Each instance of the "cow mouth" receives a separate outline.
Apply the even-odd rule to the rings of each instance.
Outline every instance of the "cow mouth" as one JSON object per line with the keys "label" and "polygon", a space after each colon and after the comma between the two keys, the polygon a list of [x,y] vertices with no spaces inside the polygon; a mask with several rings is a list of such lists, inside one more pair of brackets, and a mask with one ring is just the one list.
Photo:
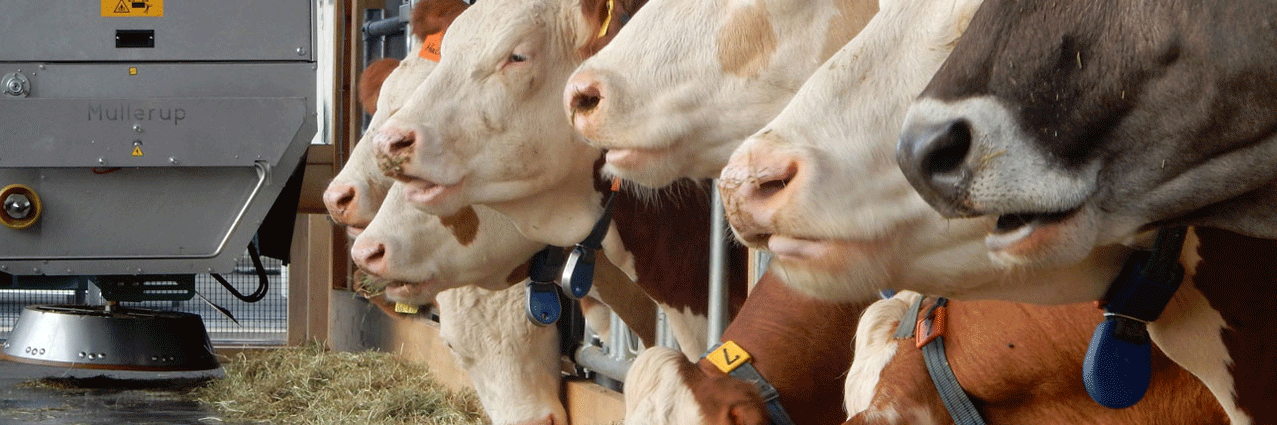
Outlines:
{"label": "cow mouth", "polygon": [[345,228],[347,236],[351,239],[355,239],[366,230],[366,227],[359,226],[347,225]]}
{"label": "cow mouth", "polygon": [[664,159],[670,156],[672,152],[672,148],[608,148],[605,157],[607,164],[620,169],[631,169],[642,168],[650,165],[656,163],[664,162]]}
{"label": "cow mouth", "polygon": [[801,262],[817,260],[830,254],[830,250],[838,241],[771,233],[739,234],[740,239],[750,248],[766,250],[780,260]]}
{"label": "cow mouth", "polygon": [[397,180],[405,185],[404,195],[408,201],[416,204],[423,205],[435,203],[446,197],[447,194],[452,192],[459,184],[446,185],[415,177],[403,175]]}
{"label": "cow mouth", "polygon": [[1042,213],[1034,212],[1021,212],[998,215],[994,230],[986,236],[986,245],[990,251],[1004,251],[1035,240],[1034,236],[1043,233],[1039,230],[1048,229],[1066,222],[1073,218],[1082,208],[1078,207],[1067,211]]}

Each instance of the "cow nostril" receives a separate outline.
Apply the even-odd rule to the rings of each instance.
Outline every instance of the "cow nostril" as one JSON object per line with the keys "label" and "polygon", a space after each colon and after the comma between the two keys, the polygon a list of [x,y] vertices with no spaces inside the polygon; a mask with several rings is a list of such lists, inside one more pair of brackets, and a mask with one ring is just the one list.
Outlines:
{"label": "cow nostril", "polygon": [[390,154],[398,154],[411,148],[415,142],[415,133],[411,132],[389,143],[388,150]]}
{"label": "cow nostril", "polygon": [[332,215],[341,215],[345,213],[354,201],[357,195],[357,190],[354,186],[341,184],[333,184],[323,193],[323,200]]}
{"label": "cow nostril", "polygon": [[959,169],[964,162],[971,147],[972,138],[970,124],[964,120],[951,121],[942,131],[935,135],[935,139],[931,144],[931,150],[925,154],[922,165],[924,174],[933,175],[950,173]]}
{"label": "cow nostril", "polygon": [[360,252],[356,255],[356,259],[359,260],[360,266],[371,272],[377,272],[379,268],[378,266],[386,256],[386,248],[385,244],[376,241],[373,246]]}
{"label": "cow nostril", "polygon": [[796,162],[791,162],[785,169],[782,174],[770,176],[760,176],[757,188],[754,193],[757,198],[764,199],[769,198],[784,190],[797,174],[798,166]]}
{"label": "cow nostril", "polygon": [[601,101],[601,94],[596,85],[590,85],[575,93],[571,100],[571,109],[573,113],[587,113],[595,109]]}
{"label": "cow nostril", "polygon": [[336,198],[335,204],[338,208],[340,210],[344,211],[352,205],[357,195],[357,190],[353,187],[349,187]]}

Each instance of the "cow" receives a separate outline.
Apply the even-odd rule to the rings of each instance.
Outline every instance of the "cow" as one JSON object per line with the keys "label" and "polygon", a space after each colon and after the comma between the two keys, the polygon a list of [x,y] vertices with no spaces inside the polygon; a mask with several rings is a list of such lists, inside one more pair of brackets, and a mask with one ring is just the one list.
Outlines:
{"label": "cow", "polygon": [[1045,303],[1081,302],[1100,298],[1105,284],[1115,276],[1129,251],[1121,247],[1098,248],[1087,261],[1058,267],[1003,271],[986,256],[981,239],[994,226],[992,219],[947,219],[932,210],[911,187],[892,162],[897,130],[912,97],[922,89],[978,6],[978,0],[902,0],[886,3],[865,28],[806,82],[783,112],[741,144],[720,176],[719,185],[729,220],[738,239],[751,248],[770,250],[774,255],[773,265],[786,273],[786,282],[813,296],[839,300],[867,300],[883,288],[904,288],[956,298],[998,298]]}
{"label": "cow", "polygon": [[[460,286],[476,286],[495,291],[523,282],[528,276],[528,259],[546,246],[522,236],[505,217],[481,205],[463,208],[464,213],[451,217],[436,217],[411,207],[402,194],[403,184],[395,181],[377,214],[352,245],[351,257],[362,271],[385,283],[384,294],[389,301],[413,305],[429,304],[435,293]],[[606,304],[616,306],[615,311],[647,347],[655,344],[655,307],[647,298],[645,293],[602,254],[597,262],[595,296]],[[602,330],[607,319],[590,322],[593,329]]]}
{"label": "cow", "polygon": [[900,168],[931,206],[947,217],[996,216],[998,224],[986,239],[990,254],[1009,264],[1036,266],[1080,261],[1096,246],[1123,244],[1152,229],[1188,225],[1215,227],[1257,237],[1277,238],[1277,70],[1277,9],[1271,2],[1254,0],[1222,2],[1187,0],[1122,3],[1057,2],[1027,5],[1017,1],[987,1],[974,16],[970,34],[962,38],[910,110],[902,129],[898,151]]}
{"label": "cow", "polygon": [[650,187],[661,187],[683,178],[715,178],[738,143],[778,113],[809,75],[856,34],[878,10],[878,0],[787,0],[746,2],[726,0],[655,0],[634,15],[613,42],[580,65],[563,91],[563,107],[576,130],[593,146],[608,150],[605,172]]}
{"label": "cow", "polygon": [[369,115],[376,115],[377,105],[380,98],[380,91],[385,81],[399,66],[400,60],[393,58],[383,58],[369,64],[360,75],[357,85],[357,93],[360,105],[364,112]]}
{"label": "cow", "polygon": [[[832,303],[805,297],[780,281],[776,273],[766,273],[754,287],[750,295],[722,336],[722,342],[732,341],[751,355],[753,367],[777,390],[779,401],[796,424],[832,424],[844,420],[842,389],[845,380],[840,372],[851,366],[851,332],[860,314],[870,303]],[[768,424],[767,410],[758,389],[752,384],[725,373],[705,357],[694,363],[678,352],[660,346],[643,351],[635,360],[626,379],[626,425],[660,424]],[[724,350],[710,355],[732,354]]]}
{"label": "cow", "polygon": [[[1223,411],[1202,382],[1158,352],[1154,352],[1152,384],[1142,400],[1129,408],[1109,409],[1089,399],[1080,372],[1091,332],[1103,318],[1091,303],[1045,306],[994,301],[949,301],[943,333],[947,363],[986,423],[1007,424],[1145,423],[1199,425],[1229,423]],[[879,301],[867,308],[856,330],[855,360],[846,378],[846,410],[850,415],[845,425],[878,424],[943,424],[955,422],[942,402],[914,338],[898,339],[892,337],[910,305],[922,295],[904,290],[891,299]],[[929,297],[923,309],[935,302]]]}
{"label": "cow", "polygon": [[[570,71],[614,36],[629,14],[641,7],[642,1],[494,0],[476,3],[458,17],[442,40],[441,64],[413,94],[414,100],[388,119],[376,139],[381,169],[404,185],[408,202],[428,213],[449,216],[472,204],[486,205],[508,217],[527,238],[554,246],[571,246],[584,240],[601,216],[604,193],[612,186],[597,174],[600,151],[581,142],[556,106]],[[705,183],[688,182],[659,193],[616,191],[611,225],[602,243],[603,254],[659,303],[668,316],[681,349],[690,357],[699,356],[706,348],[707,279],[710,212]],[[732,307],[738,307],[745,294],[744,272],[731,275]],[[744,266],[744,252],[739,250],[731,257],[733,265]]]}
{"label": "cow", "polygon": [[[437,63],[421,54],[410,54],[382,79],[381,73],[392,58],[374,62],[361,75],[357,85],[361,105],[372,117],[367,130],[361,139],[352,149],[346,164],[326,189],[322,197],[331,218],[338,224],[344,226],[351,237],[355,237],[373,218],[392,181],[384,178],[371,159],[374,151],[371,140],[386,119],[406,103],[410,94],[433,70]],[[429,0],[418,2],[410,18],[413,38],[421,44],[429,35],[447,27],[466,5],[458,0]]]}

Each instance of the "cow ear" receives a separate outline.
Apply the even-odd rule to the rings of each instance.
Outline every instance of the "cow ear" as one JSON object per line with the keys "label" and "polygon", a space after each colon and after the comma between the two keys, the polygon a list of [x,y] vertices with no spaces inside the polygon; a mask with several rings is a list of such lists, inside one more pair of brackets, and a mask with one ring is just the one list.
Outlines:
{"label": "cow ear", "polygon": [[423,41],[428,36],[446,30],[451,24],[453,20],[468,8],[468,4],[461,0],[422,0],[414,7],[411,19],[412,32],[418,41]]}
{"label": "cow ear", "polygon": [[370,115],[375,114],[381,87],[385,80],[394,69],[399,65],[398,59],[386,58],[374,62],[365,68],[360,75],[357,87],[359,101],[365,112]]}

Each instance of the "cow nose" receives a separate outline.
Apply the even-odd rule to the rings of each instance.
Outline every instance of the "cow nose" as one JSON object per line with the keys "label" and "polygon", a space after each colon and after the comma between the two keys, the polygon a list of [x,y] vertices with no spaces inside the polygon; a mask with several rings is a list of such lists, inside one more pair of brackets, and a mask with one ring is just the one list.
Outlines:
{"label": "cow nose", "polygon": [[903,132],[897,148],[898,164],[911,184],[934,206],[943,214],[951,216],[958,214],[954,205],[961,202],[971,171],[967,158],[972,149],[972,132],[970,123],[964,119],[957,119],[937,124],[909,126]]}
{"label": "cow nose", "polygon": [[387,270],[386,259],[388,250],[386,244],[365,235],[361,235],[355,242],[351,249],[351,256],[355,263],[362,269],[374,275],[384,275]]}
{"label": "cow nose", "polygon": [[354,205],[358,195],[358,191],[354,184],[334,182],[328,186],[323,195],[323,201],[331,217],[339,224],[346,225],[350,225],[347,215],[348,211],[353,211],[352,206]]}
{"label": "cow nose", "polygon": [[416,142],[416,136],[414,132],[388,126],[379,132],[375,140],[378,152],[389,157],[397,157],[406,155],[410,153]]}
{"label": "cow nose", "polygon": [[564,98],[564,106],[570,121],[577,130],[583,133],[591,127],[591,118],[604,100],[604,94],[606,90],[605,84],[591,72],[586,69],[573,75],[565,87]]}
{"label": "cow nose", "polygon": [[791,155],[752,151],[742,155],[735,155],[722,172],[719,186],[728,211],[729,218],[733,219],[733,225],[741,225],[748,228],[747,223],[767,227],[778,209],[783,207],[796,189],[791,184],[803,166],[797,158]]}

